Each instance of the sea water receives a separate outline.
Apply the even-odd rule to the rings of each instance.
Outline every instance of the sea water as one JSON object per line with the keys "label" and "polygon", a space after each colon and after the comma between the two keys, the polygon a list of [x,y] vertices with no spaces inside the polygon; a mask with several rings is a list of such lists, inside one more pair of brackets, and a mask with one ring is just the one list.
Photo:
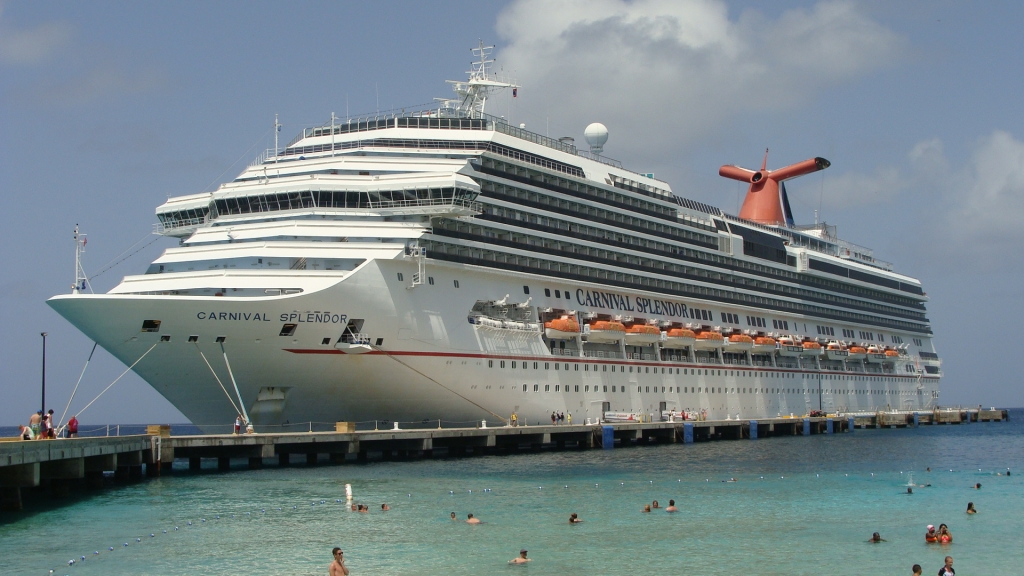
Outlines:
{"label": "sea water", "polygon": [[[674,574],[908,574],[915,562],[934,574],[949,554],[960,574],[1020,574],[1024,561],[1020,535],[1024,533],[1024,429],[1021,410],[1015,410],[1009,422],[883,430],[859,430],[843,434],[446,459],[246,470],[190,472],[179,462],[173,474],[75,497],[59,505],[32,504],[26,512],[0,515],[0,572],[7,574],[199,574],[326,574],[332,546],[340,546],[352,575],[365,574]],[[948,523],[955,542],[947,546],[924,543],[925,526]],[[350,512],[344,485],[351,484],[355,502],[369,505],[369,514]],[[681,512],[640,511],[656,499],[663,508],[673,498]],[[524,567],[507,565],[523,547],[533,561]],[[479,526],[464,523],[469,512],[484,521]],[[585,522],[570,526],[567,518],[575,511]],[[973,501],[979,514],[966,515],[967,501]],[[877,531],[886,543],[866,542]]]}

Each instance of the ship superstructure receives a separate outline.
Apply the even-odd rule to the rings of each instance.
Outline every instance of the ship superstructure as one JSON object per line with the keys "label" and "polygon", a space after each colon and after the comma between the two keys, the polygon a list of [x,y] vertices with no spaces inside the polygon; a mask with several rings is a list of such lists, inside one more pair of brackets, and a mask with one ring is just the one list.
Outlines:
{"label": "ship superstructure", "polygon": [[[887,409],[929,409],[936,404],[941,373],[920,283],[874,257],[871,250],[840,240],[829,225],[796,226],[783,196],[785,218],[767,223],[726,214],[713,206],[676,196],[666,182],[630,170],[601,154],[608,133],[598,124],[587,128],[591,151],[579,150],[571,139],[552,139],[485,113],[488,94],[517,85],[488,71],[488,48],[481,45],[468,81],[452,83],[456,95],[429,109],[328,123],[306,129],[284,148],[269,150],[216,192],[173,197],[157,209],[157,233],[180,239],[141,275],[129,276],[107,294],[58,296],[48,301],[58,312],[125,363],[134,370],[199,426],[218,424],[236,414],[217,381],[234,381],[254,423],[507,419],[514,411],[521,422],[545,421],[552,411],[571,413],[580,422],[635,417],[749,417]],[[754,179],[754,172],[723,166],[723,174]],[[223,352],[233,370],[207,360]]]}

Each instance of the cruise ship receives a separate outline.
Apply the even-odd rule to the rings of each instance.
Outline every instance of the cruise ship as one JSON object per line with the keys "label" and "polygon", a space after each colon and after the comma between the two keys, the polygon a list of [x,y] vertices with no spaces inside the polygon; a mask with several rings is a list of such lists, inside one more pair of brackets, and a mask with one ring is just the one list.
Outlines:
{"label": "cruise ship", "polygon": [[455,425],[550,422],[551,412],[565,413],[576,423],[638,419],[715,419],[930,409],[937,403],[941,373],[921,283],[874,256],[871,250],[839,239],[832,225],[795,225],[785,190],[786,180],[830,166],[820,157],[776,170],[723,166],[719,174],[751,185],[739,216],[674,194],[669,184],[602,155],[609,131],[596,122],[586,128],[587,151],[569,138],[549,138],[486,112],[488,97],[519,85],[491,70],[490,47],[479,45],[467,80],[450,82],[455,94],[426,108],[365,118],[348,118],[305,129],[284,147],[274,146],[214,192],[174,196],[156,209],[156,233],[179,240],[141,274],[127,276],[107,294],[90,294],[83,276],[70,294],[52,297],[48,305],[139,375],[195,424],[212,430],[242,413],[258,430],[284,424],[382,421]]}

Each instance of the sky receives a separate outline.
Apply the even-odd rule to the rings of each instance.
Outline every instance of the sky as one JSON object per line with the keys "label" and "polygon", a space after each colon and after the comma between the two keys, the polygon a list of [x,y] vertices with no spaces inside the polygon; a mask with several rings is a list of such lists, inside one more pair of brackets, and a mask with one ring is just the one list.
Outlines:
{"label": "sky", "polygon": [[[821,155],[832,162],[831,169],[787,183],[797,223],[819,219],[837,226],[840,238],[875,249],[875,255],[923,282],[938,352],[943,359],[942,405],[1024,406],[1019,366],[1006,359],[1018,351],[989,341],[1024,324],[1024,130],[1021,113],[1024,5],[1010,2],[727,2],[715,0],[444,2],[291,2],[285,11],[275,2],[41,2],[0,2],[0,377],[0,426],[21,423],[40,406],[42,332],[47,332],[47,405],[61,414],[88,356],[92,344],[44,303],[51,295],[68,292],[74,277],[74,226],[89,234],[84,266],[97,292],[108,291],[125,275],[141,273],[174,240],[151,235],[155,208],[170,196],[208,191],[231,178],[272,143],[274,114],[280,115],[283,144],[305,127],[328,122],[332,112],[343,117],[421,105],[451,94],[445,80],[463,79],[478,40],[495,45],[496,67],[523,86],[514,100],[507,94],[489,101],[488,110],[539,133],[582,139],[586,124],[602,121],[611,133],[603,154],[668,182],[676,194],[737,212],[745,186],[716,175],[723,163],[758,168],[767,147],[769,169]],[[185,422],[185,418],[132,372],[120,380],[80,419],[95,423]],[[99,349],[84,376],[71,412],[91,400],[126,368]]]}

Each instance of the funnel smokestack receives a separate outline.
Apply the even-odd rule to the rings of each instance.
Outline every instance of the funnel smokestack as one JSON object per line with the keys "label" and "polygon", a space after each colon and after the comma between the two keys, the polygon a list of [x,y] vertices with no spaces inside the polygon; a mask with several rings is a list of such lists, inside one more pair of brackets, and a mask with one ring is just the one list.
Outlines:
{"label": "funnel smokestack", "polygon": [[749,183],[748,192],[739,214],[742,218],[769,225],[780,225],[786,222],[785,210],[780,192],[779,183],[796,177],[828,168],[831,162],[821,157],[816,157],[775,170],[766,170],[766,159],[761,170],[756,171],[732,165],[722,166],[719,172],[720,176]]}

